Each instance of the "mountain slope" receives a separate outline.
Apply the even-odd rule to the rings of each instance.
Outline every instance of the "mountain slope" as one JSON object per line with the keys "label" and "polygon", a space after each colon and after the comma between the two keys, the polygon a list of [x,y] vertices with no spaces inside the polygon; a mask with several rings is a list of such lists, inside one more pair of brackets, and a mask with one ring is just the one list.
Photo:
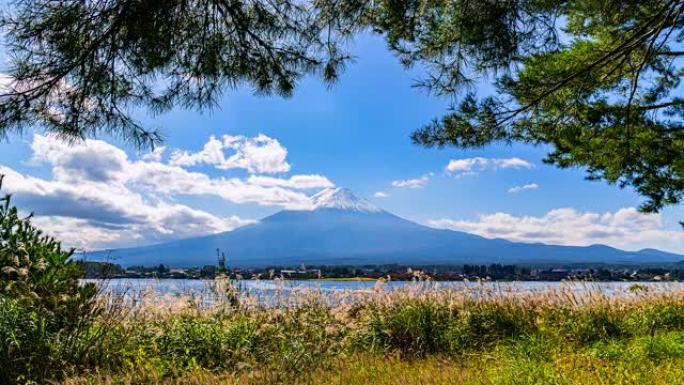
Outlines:
{"label": "mountain slope", "polygon": [[[173,266],[198,266],[216,263],[216,248],[225,251],[231,266],[250,266],[316,264],[374,264],[397,263],[403,264],[526,263],[558,262],[569,263],[650,263],[682,261],[683,256],[650,249],[634,252],[628,252],[602,245],[579,247],[518,243],[497,239],[489,239],[462,232],[429,228],[401,218],[380,209],[365,200],[356,197],[347,189],[330,189],[311,197],[316,209],[309,211],[282,211],[263,219],[258,223],[227,232],[203,237],[181,240],[150,246],[111,251],[113,262],[125,265],[150,265],[162,263]],[[89,254],[89,259],[102,260],[108,253],[100,252]]]}

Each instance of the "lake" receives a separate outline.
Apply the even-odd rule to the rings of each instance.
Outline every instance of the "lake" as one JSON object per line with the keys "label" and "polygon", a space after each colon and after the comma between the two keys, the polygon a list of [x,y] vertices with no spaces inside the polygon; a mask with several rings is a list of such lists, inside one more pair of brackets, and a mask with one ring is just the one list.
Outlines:
{"label": "lake", "polygon": [[[477,295],[478,292],[511,292],[528,293],[562,289],[580,292],[595,291],[610,295],[630,294],[629,288],[636,284],[646,287],[651,291],[681,290],[681,283],[677,282],[552,282],[529,281],[509,282],[465,282],[461,281],[427,282],[391,281],[382,285],[382,290],[391,290],[411,288],[430,290],[439,290],[446,289],[458,291],[468,291]],[[357,280],[241,280],[234,282],[242,294],[262,298],[271,298],[277,295],[288,295],[312,291],[324,294],[345,293],[371,293],[379,288],[376,281]],[[103,292],[136,296],[143,293],[154,296],[206,296],[214,291],[215,280],[161,279],[125,279],[95,280],[84,280],[101,284]]]}

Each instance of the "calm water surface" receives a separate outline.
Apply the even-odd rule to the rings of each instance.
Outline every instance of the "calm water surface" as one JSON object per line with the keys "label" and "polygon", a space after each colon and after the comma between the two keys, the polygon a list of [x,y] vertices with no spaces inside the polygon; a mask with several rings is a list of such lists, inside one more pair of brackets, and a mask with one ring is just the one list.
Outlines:
{"label": "calm water surface", "polygon": [[[596,291],[611,295],[629,292],[629,287],[638,282],[594,282],[590,283],[568,282],[482,282],[438,282],[420,283],[401,281],[392,281],[383,285],[383,290],[392,290],[419,285],[420,288],[435,289],[468,290],[472,292],[489,291],[539,292],[561,288],[581,292],[589,290]],[[252,295],[268,297],[277,293],[284,294],[308,290],[313,290],[324,293],[349,292],[372,292],[376,286],[376,281],[296,280],[275,281],[271,280],[243,280],[235,282],[241,292]],[[215,282],[211,280],[158,279],[113,279],[105,281],[91,280],[101,284],[104,292],[135,295],[142,293],[165,295],[198,295],[210,292]],[[681,283],[639,282],[638,284],[648,287],[650,291],[664,291],[682,289]]]}

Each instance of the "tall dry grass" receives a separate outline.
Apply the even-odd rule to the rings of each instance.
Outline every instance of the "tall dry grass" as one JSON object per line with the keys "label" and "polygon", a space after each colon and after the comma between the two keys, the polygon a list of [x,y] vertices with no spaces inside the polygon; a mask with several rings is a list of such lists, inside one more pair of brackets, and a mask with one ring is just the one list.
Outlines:
{"label": "tall dry grass", "polygon": [[[217,281],[201,293],[186,296],[158,295],[152,291],[123,294],[104,294],[98,299],[102,315],[90,329],[89,349],[66,367],[70,383],[83,383],[90,377],[102,383],[325,383],[332,380],[355,384],[354,374],[376,383],[399,383],[372,377],[373,371],[408,371],[414,362],[418,370],[457,371],[468,375],[468,383],[534,383],[538,381],[516,382],[525,373],[535,373],[541,380],[574,378],[578,381],[593,374],[610,376],[614,367],[622,365],[624,370],[673,372],[684,356],[684,289],[676,284],[660,286],[658,290],[635,287],[632,291],[606,294],[587,284],[576,284],[538,292],[515,290],[509,286],[443,289],[424,281],[401,289],[387,290],[380,280],[374,290],[366,292],[351,291],[330,293],[319,290],[284,290],[268,298],[260,298],[237,291],[228,281]],[[556,371],[574,368],[584,376],[560,376]],[[478,382],[473,373],[486,373],[486,382]]]}

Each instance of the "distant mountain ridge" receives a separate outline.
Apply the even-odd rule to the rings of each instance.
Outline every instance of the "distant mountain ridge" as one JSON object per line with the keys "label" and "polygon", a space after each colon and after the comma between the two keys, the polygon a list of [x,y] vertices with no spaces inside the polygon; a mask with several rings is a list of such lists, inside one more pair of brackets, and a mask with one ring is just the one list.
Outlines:
{"label": "distant mountain ridge", "polygon": [[518,243],[500,239],[489,239],[463,232],[431,228],[401,218],[379,208],[368,201],[357,197],[348,189],[335,188],[324,190],[311,197],[314,209],[309,211],[282,211],[267,217],[256,223],[227,232],[148,246],[88,253],[88,260],[106,260],[126,266],[163,264],[180,267],[200,266],[216,263],[216,248],[226,251],[229,265],[239,267],[275,266],[293,266],[301,264],[383,264],[395,263],[411,265],[443,264],[538,263],[600,263],[621,264],[666,263],[683,260],[684,256],[652,249],[630,252],[603,245],[581,246],[560,246],[541,244]]}

